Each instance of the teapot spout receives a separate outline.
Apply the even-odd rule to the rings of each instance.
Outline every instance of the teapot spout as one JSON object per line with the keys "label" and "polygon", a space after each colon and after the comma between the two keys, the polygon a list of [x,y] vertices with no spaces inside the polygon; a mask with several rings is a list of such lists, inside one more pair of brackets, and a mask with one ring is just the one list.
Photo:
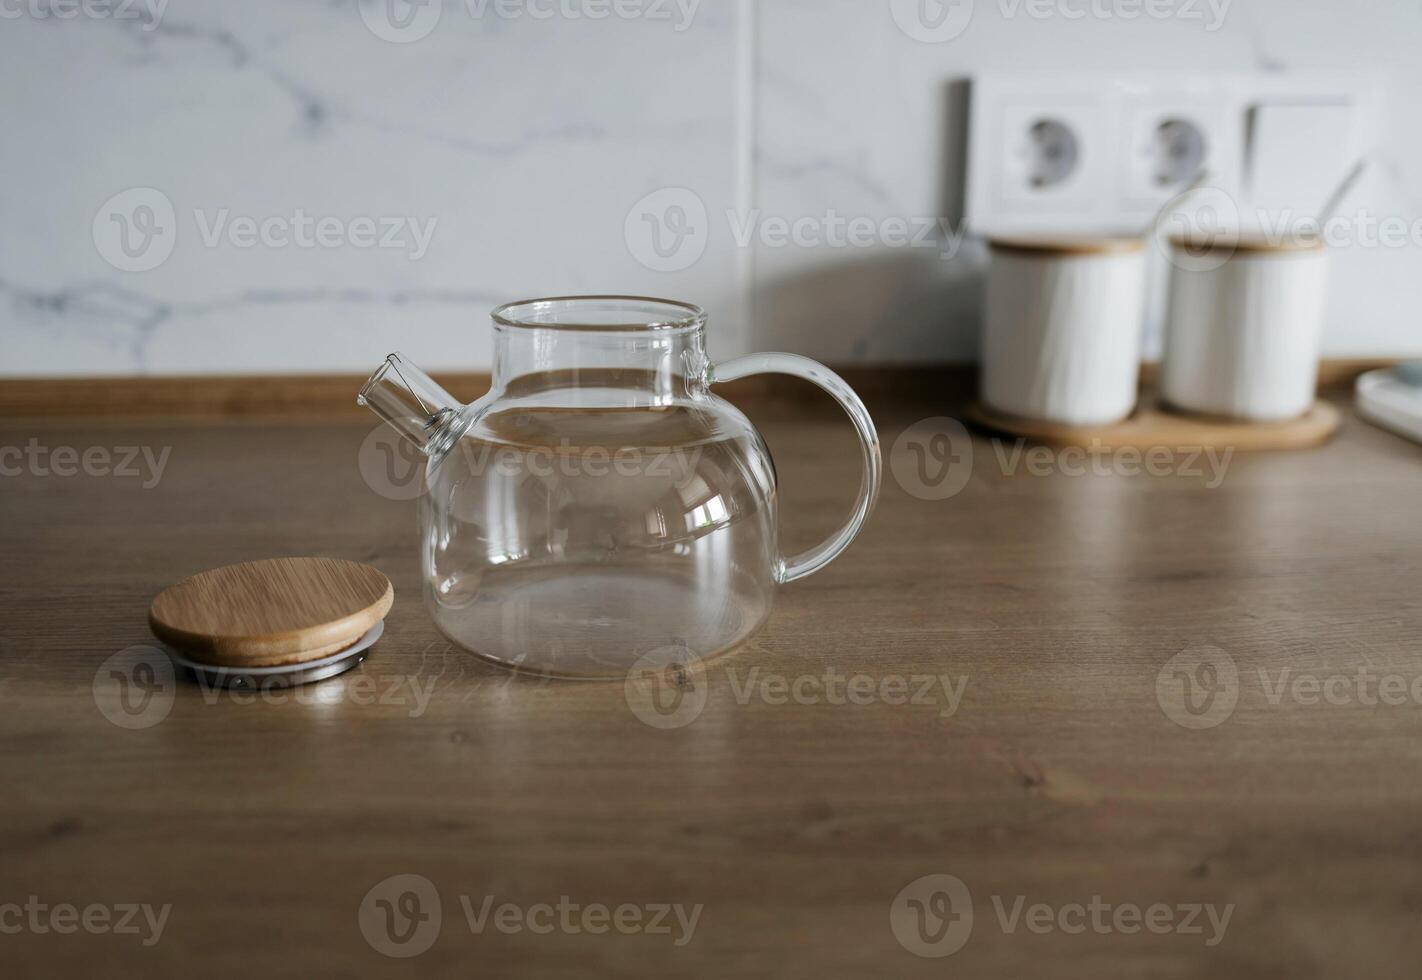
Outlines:
{"label": "teapot spout", "polygon": [[455,438],[454,423],[463,406],[427,374],[412,364],[399,353],[391,353],[375,371],[358,394],[357,404],[367,407],[426,455],[437,458],[449,449]]}

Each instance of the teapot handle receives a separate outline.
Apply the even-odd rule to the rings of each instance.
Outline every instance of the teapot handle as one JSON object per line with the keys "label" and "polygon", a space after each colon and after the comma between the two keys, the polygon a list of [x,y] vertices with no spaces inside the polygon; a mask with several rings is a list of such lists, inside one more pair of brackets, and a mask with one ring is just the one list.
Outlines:
{"label": "teapot handle", "polygon": [[789,559],[782,556],[777,560],[776,580],[783,584],[806,577],[820,570],[844,551],[859,533],[874,507],[880,488],[882,468],[880,445],[871,416],[860,398],[842,378],[820,363],[802,356],[784,353],[757,353],[708,367],[706,378],[712,385],[762,373],[784,374],[813,382],[832,396],[847,413],[860,439],[863,458],[863,476],[854,512],[846,525],[819,546]]}

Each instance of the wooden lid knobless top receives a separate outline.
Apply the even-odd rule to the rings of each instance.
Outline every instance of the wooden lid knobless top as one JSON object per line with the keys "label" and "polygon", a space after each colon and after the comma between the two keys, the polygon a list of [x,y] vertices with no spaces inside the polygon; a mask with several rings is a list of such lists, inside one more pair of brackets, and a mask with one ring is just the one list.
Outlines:
{"label": "wooden lid knobless top", "polygon": [[1170,236],[1170,243],[1172,247],[1196,256],[1220,253],[1232,254],[1237,253],[1252,254],[1312,252],[1322,250],[1325,246],[1324,240],[1317,236],[1291,235],[1271,236],[1254,233],[1236,235],[1226,234],[1193,236],[1186,234]]}
{"label": "wooden lid knobless top", "polygon": [[1063,257],[1138,253],[1145,249],[1146,243],[1144,238],[1126,235],[1116,236],[1105,236],[1017,237],[1011,236],[989,237],[987,242],[991,250],[996,251],[1044,257]]}
{"label": "wooden lid knobless top", "polygon": [[395,593],[387,577],[372,567],[351,561],[323,558],[285,558],[237,564],[203,572],[166,589],[155,598],[149,612],[150,628],[158,638],[198,661],[220,666],[239,667],[275,666],[309,662],[353,645],[390,611]]}

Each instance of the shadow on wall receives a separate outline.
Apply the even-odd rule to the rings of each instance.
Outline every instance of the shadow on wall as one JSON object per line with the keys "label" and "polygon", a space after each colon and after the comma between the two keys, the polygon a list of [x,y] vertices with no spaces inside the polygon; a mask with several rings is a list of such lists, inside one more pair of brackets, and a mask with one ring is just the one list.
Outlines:
{"label": "shadow on wall", "polygon": [[982,265],[963,254],[946,261],[933,252],[923,255],[887,255],[818,266],[812,270],[764,283],[756,290],[755,312],[759,335],[754,345],[759,349],[787,349],[836,364],[961,363],[976,360],[983,293]]}
{"label": "shadow on wall", "polygon": [[[755,289],[754,304],[757,333],[753,348],[794,350],[835,364],[877,365],[974,362],[977,358],[987,262],[985,246],[963,234],[968,124],[969,82],[956,78],[944,86],[938,212],[942,219],[933,237],[916,247],[819,249],[813,267],[760,281]],[[935,216],[894,215],[908,220],[938,222]]]}

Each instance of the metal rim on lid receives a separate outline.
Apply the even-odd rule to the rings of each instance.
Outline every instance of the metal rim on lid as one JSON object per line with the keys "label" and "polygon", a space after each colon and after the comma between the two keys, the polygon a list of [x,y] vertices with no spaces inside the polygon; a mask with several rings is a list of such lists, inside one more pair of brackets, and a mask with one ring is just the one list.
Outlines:
{"label": "metal rim on lid", "polygon": [[318,660],[281,666],[245,668],[215,666],[194,661],[166,643],[162,646],[175,665],[184,669],[189,676],[204,686],[252,691],[292,688],[324,680],[349,671],[365,660],[369,650],[383,635],[383,620],[378,622],[352,646]]}

